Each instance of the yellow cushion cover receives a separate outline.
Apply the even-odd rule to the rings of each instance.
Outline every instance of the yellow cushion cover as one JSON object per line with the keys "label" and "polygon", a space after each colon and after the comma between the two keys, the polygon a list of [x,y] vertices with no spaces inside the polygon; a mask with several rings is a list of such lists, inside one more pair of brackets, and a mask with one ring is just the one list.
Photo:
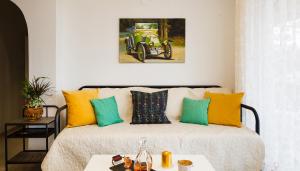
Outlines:
{"label": "yellow cushion cover", "polygon": [[234,126],[241,127],[240,116],[240,107],[244,93],[228,94],[217,93],[205,92],[204,98],[208,98],[211,100],[210,103],[208,110],[208,122],[213,124],[217,124]]}
{"label": "yellow cushion cover", "polygon": [[94,89],[92,90],[71,91],[63,91],[63,94],[65,98],[66,103],[68,107],[68,123],[67,127],[73,127],[87,125],[96,123],[96,119],[93,108],[91,104],[90,100],[98,98],[99,91],[98,89]]}

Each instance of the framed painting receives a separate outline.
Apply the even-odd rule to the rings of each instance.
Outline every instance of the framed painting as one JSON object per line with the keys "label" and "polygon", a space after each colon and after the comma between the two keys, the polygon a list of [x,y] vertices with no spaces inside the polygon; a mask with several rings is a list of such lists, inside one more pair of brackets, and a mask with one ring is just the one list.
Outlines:
{"label": "framed painting", "polygon": [[119,22],[119,59],[120,63],[185,63],[185,18],[121,18]]}

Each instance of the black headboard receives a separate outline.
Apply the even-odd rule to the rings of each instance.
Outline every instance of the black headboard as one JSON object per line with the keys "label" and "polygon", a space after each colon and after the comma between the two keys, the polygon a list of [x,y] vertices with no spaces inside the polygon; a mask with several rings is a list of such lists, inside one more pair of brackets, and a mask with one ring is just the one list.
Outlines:
{"label": "black headboard", "polygon": [[[221,88],[221,86],[217,85],[87,85],[80,87],[79,90],[85,89],[102,88],[120,88],[137,87],[141,87],[156,88],[160,89],[177,88],[181,87],[192,88]],[[256,124],[255,125],[255,130],[257,134],[260,134],[260,122],[259,117],[257,111],[253,107],[243,104],[241,104],[241,114],[242,116],[242,109],[246,109],[252,111],[252,112],[254,115]],[[60,132],[60,112],[67,109],[67,105],[64,105],[57,110],[57,113],[55,117],[56,123],[58,125],[57,134]],[[242,117],[241,116],[241,121],[242,121]]]}
{"label": "black headboard", "polygon": [[80,86],[79,90],[85,89],[96,88],[120,88],[137,87],[144,87],[164,89],[165,88],[177,88],[181,87],[194,88],[219,88],[222,86],[216,85],[110,85],[112,86],[106,85],[86,85],[81,87]]}

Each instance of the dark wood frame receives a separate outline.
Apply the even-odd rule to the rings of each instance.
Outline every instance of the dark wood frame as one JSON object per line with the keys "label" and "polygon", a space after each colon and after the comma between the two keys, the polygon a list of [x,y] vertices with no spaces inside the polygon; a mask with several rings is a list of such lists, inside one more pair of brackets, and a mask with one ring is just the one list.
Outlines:
{"label": "dark wood frame", "polygon": [[[79,90],[87,89],[104,88],[120,88],[139,87],[144,87],[161,89],[176,88],[181,88],[179,87],[188,88],[221,88],[221,86],[215,85],[111,85],[113,86],[105,85],[87,85],[79,88]],[[242,121],[242,109],[250,110],[253,114],[255,118],[255,132],[258,134],[260,134],[260,121],[259,116],[255,108],[252,107],[244,104],[241,104],[241,123]],[[66,115],[67,113],[67,105],[64,105],[57,110],[56,119],[57,131],[56,135],[57,134],[61,131],[60,126],[60,118],[62,111],[66,110]],[[66,124],[67,122],[67,116],[66,118]]]}

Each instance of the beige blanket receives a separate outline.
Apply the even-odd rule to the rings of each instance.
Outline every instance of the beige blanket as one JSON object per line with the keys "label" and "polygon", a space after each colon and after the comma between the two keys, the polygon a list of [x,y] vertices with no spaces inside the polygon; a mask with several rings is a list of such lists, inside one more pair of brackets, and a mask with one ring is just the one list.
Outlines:
{"label": "beige blanket", "polygon": [[[150,125],[131,125],[127,122],[113,125],[101,128],[96,125],[92,125],[73,128],[65,128],[58,136],[52,145],[42,164],[42,170],[47,171],[82,171],[85,167],[93,154],[136,154],[138,149],[138,141],[139,137],[147,137],[148,141],[148,149],[153,154],[159,154],[165,150],[171,151],[175,154],[204,154],[216,170],[223,171],[254,171],[262,168],[264,157],[264,145],[261,138],[254,132],[245,127],[240,128],[216,125],[203,126],[192,124],[186,124],[176,121],[172,121],[172,124]],[[101,170],[101,165],[98,169]]]}

